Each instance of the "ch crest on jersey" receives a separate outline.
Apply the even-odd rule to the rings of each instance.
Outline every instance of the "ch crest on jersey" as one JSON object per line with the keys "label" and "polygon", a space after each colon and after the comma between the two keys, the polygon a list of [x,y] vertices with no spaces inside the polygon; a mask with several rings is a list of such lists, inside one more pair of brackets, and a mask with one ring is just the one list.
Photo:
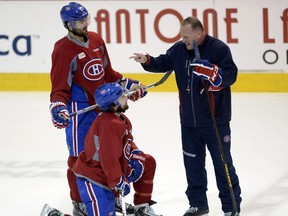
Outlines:
{"label": "ch crest on jersey", "polygon": [[124,155],[127,160],[129,160],[131,152],[131,145],[129,141],[129,139],[125,144],[123,150]]}
{"label": "ch crest on jersey", "polygon": [[92,81],[96,81],[101,79],[104,75],[104,70],[103,65],[101,59],[97,58],[98,59],[93,59],[86,63],[84,67],[83,68],[83,74],[86,79]]}

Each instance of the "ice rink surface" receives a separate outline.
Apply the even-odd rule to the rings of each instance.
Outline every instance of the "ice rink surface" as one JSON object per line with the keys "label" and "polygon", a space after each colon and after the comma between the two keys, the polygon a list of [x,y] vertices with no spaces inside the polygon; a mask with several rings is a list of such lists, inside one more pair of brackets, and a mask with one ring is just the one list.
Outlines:
{"label": "ice rink surface", "polygon": [[[49,92],[0,92],[0,111],[1,115],[0,130],[0,144],[1,148],[0,169],[0,216],[35,216],[39,215],[43,205],[47,203],[67,213],[72,213],[72,208],[66,178],[66,160],[68,156],[65,141],[64,130],[60,130],[53,127],[50,119],[49,106]],[[233,93],[232,98],[233,103],[232,107],[233,113],[231,125],[232,131],[232,153],[235,165],[240,181],[243,199],[241,216],[288,216],[288,93]],[[182,216],[189,206],[185,195],[186,183],[182,157],[178,108],[178,97],[176,93],[149,93],[146,97],[137,102],[129,102],[130,108],[126,113],[133,125],[133,134],[137,145],[144,151],[151,154],[156,158],[157,162],[153,199],[159,203],[153,207],[155,212],[168,216]],[[210,210],[209,216],[222,216],[221,208],[215,181],[214,173],[209,153],[207,151],[208,195]],[[126,201],[132,202],[132,194],[126,196]]]}

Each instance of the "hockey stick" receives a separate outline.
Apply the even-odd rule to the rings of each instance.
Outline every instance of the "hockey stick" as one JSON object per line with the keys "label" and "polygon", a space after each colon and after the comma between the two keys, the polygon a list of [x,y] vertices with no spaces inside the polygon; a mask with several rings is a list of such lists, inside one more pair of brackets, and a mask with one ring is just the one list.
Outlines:
{"label": "hockey stick", "polygon": [[[210,100],[209,93],[208,89],[203,79],[201,80],[203,84],[210,110],[210,112],[213,124],[213,128],[214,128],[217,139],[218,145],[220,152],[221,160],[222,160],[228,185],[230,194],[232,201],[233,210],[232,211],[232,216],[236,216],[237,209],[237,205],[233,189],[233,187],[226,159],[222,144],[217,125],[213,111],[212,105]],[[195,60],[201,60],[201,58],[197,43],[194,39],[192,42],[193,44],[195,56]]]}
{"label": "hockey stick", "polygon": [[160,80],[155,83],[151,84],[147,86],[147,89],[152,88],[153,88],[160,85],[164,83],[171,74],[173,71],[174,70],[170,70],[166,72],[165,73],[165,74]]}
{"label": "hockey stick", "polygon": [[126,208],[125,197],[122,191],[119,196],[120,196],[121,202],[122,211],[122,215],[124,216],[128,215],[126,213]]}
{"label": "hockey stick", "polygon": [[[172,70],[168,71],[167,71],[163,77],[158,81],[154,83],[147,86],[146,89],[147,90],[151,88],[153,88],[160,85],[164,83],[171,74],[174,71]],[[75,112],[70,113],[69,116],[72,117],[76,115],[79,115],[86,112],[93,110],[97,107],[99,106],[97,104],[93,104],[95,105],[92,105],[82,109]],[[129,92],[126,96],[129,96],[135,93],[137,91],[133,91]]]}

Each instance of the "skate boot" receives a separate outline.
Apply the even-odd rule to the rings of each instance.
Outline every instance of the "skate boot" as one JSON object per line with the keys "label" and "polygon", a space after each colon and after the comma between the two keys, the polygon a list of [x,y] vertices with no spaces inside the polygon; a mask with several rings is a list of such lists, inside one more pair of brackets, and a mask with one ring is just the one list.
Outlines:
{"label": "skate boot", "polygon": [[145,204],[136,205],[135,208],[135,216],[161,216],[163,215],[156,214],[152,208],[148,203],[143,203]]}
{"label": "skate boot", "polygon": [[[232,212],[226,212],[225,211],[224,216],[233,216],[232,215],[232,213]],[[235,215],[233,215],[234,216],[240,216],[240,215],[237,211]]]}
{"label": "skate boot", "polygon": [[201,216],[208,215],[209,211],[208,209],[198,209],[198,207],[190,207],[186,212],[184,215],[185,216]]}
{"label": "skate boot", "polygon": [[73,207],[73,216],[88,216],[88,213],[86,207],[84,203],[77,203],[76,201],[72,201]]}
{"label": "skate boot", "polygon": [[[116,197],[115,198],[115,206],[116,212],[122,213],[122,208],[121,199]],[[128,203],[125,203],[126,211],[127,216],[129,215],[133,215],[134,216],[134,206]]]}
{"label": "skate boot", "polygon": [[47,204],[46,203],[43,207],[43,208],[41,212],[40,216],[64,216],[64,214],[58,210],[54,208],[52,208]]}

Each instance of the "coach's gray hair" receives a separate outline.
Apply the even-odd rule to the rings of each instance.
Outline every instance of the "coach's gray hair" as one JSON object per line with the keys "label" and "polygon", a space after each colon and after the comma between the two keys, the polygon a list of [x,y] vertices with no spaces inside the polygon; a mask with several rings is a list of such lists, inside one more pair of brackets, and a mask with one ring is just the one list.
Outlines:
{"label": "coach's gray hair", "polygon": [[190,24],[192,28],[192,30],[198,30],[198,29],[202,31],[204,30],[203,26],[200,20],[195,17],[188,17],[182,21],[182,26],[187,25],[185,24]]}

